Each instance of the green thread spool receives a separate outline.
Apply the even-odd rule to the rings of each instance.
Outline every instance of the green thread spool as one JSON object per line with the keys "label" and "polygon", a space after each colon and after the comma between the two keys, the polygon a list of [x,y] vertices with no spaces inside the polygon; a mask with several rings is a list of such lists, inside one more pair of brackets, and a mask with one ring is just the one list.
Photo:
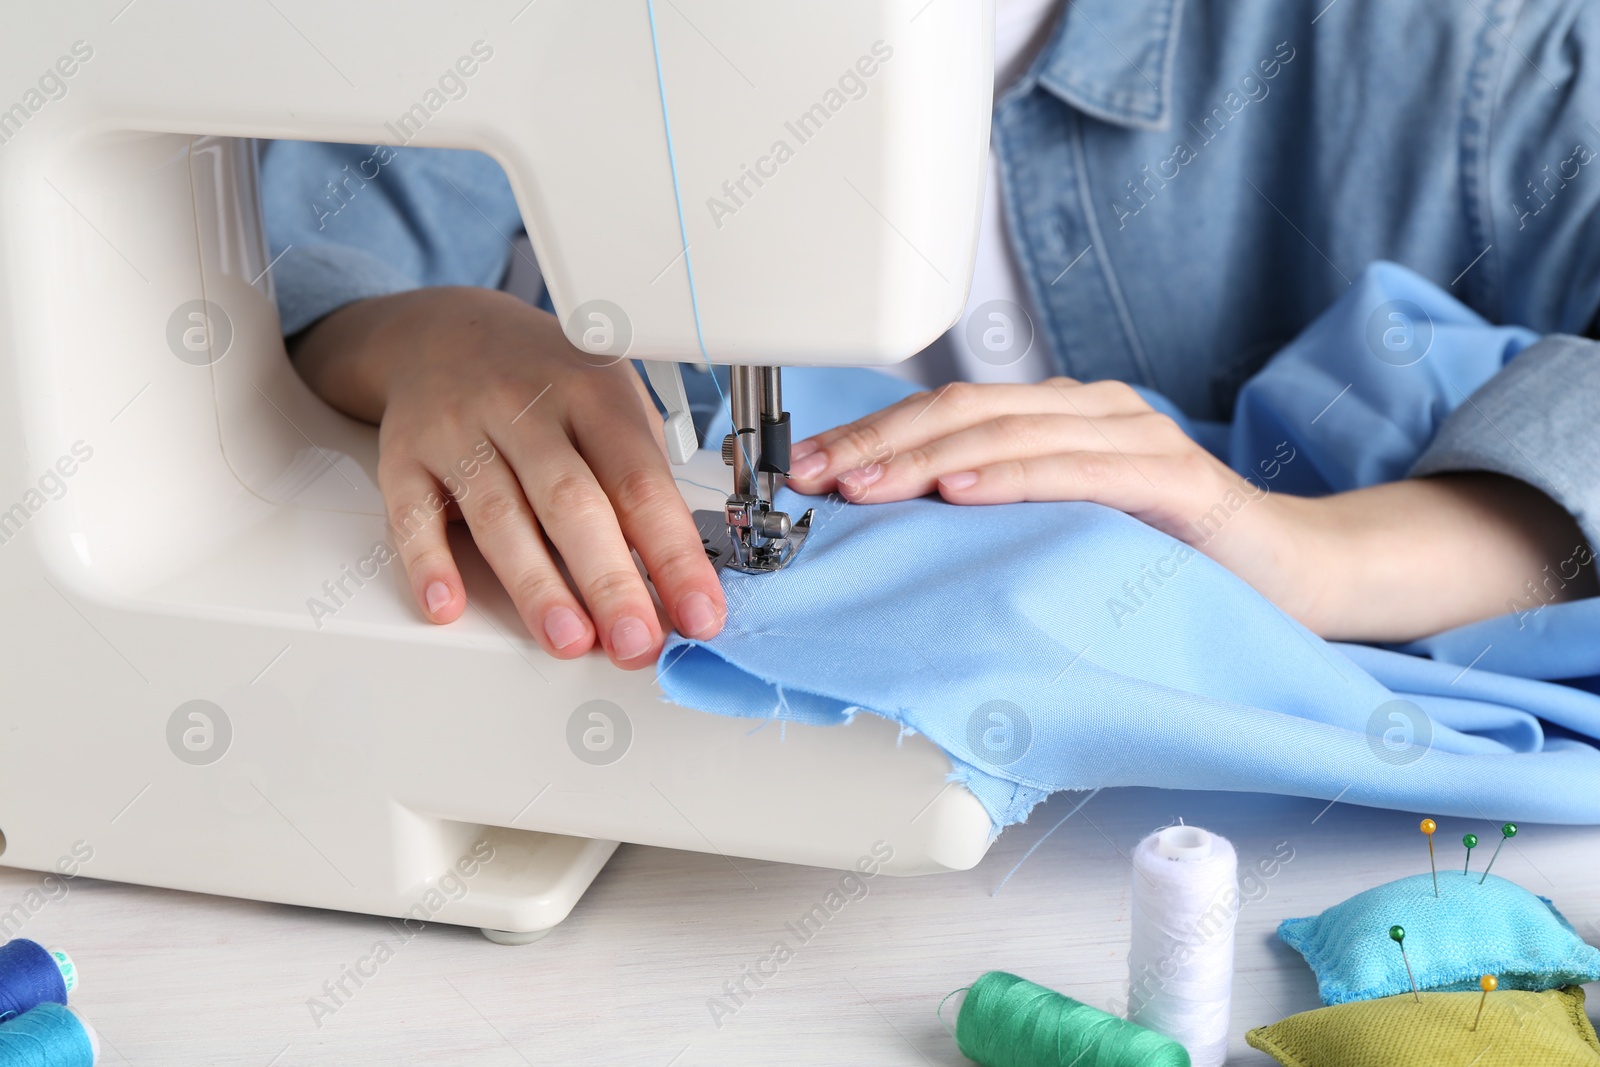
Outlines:
{"label": "green thread spool", "polygon": [[1190,1056],[1183,1046],[1157,1033],[1010,974],[993,970],[980,977],[970,988],[958,1015],[955,1037],[962,1054],[987,1067],[1190,1067]]}

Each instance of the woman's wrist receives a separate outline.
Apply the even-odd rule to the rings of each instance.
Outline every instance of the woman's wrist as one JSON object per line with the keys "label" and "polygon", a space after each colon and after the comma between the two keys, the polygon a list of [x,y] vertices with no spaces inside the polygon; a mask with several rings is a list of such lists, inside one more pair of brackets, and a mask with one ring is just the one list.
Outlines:
{"label": "woman's wrist", "polygon": [[1541,491],[1514,479],[1488,473],[1464,473],[1395,482],[1322,498],[1285,501],[1300,518],[1296,526],[1309,544],[1306,554],[1307,581],[1317,592],[1303,622],[1328,639],[1403,642],[1515,610],[1537,589],[1538,604],[1595,595],[1597,585],[1583,535],[1569,514]]}
{"label": "woman's wrist", "polygon": [[297,336],[289,348],[290,359],[309,387],[332,406],[352,417],[377,425],[385,408],[388,372],[396,354],[381,338],[384,325],[394,311],[395,297],[383,296],[353,302],[328,313]]}
{"label": "woman's wrist", "polygon": [[471,329],[506,301],[526,310],[517,298],[496,290],[467,287],[433,287],[358,300],[329,313],[298,336],[290,350],[291,359],[304,380],[319,396],[347,415],[375,424],[382,420],[396,371],[415,361],[416,356],[433,352],[449,352],[453,347],[440,334]]}

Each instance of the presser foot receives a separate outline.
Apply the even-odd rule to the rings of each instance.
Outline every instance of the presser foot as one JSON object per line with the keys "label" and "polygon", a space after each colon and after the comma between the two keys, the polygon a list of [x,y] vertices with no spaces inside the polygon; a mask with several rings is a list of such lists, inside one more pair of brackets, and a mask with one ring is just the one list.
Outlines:
{"label": "presser foot", "polygon": [[765,573],[780,570],[791,562],[807,539],[814,515],[814,509],[807,509],[799,520],[789,523],[784,513],[766,512],[770,516],[783,516],[787,531],[778,537],[764,537],[743,526],[737,527],[728,525],[729,512],[706,509],[694,511],[693,515],[709,560],[718,571],[728,568],[747,573]]}

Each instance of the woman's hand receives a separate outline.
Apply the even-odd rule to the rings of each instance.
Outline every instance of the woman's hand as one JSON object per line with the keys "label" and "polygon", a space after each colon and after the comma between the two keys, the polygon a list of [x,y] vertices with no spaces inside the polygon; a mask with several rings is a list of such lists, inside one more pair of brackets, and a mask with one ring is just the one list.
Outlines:
{"label": "woman's hand", "polygon": [[[295,364],[314,390],[345,413],[380,425],[379,477],[393,537],[419,605],[430,620],[447,624],[466,609],[464,586],[446,538],[445,520],[459,509],[487,561],[510,594],[529,632],[554,656],[573,659],[599,642],[617,665],[632,669],[652,663],[664,640],[658,613],[629,550],[636,548],[675,626],[686,635],[703,639],[719,632],[727,612],[723,593],[665,459],[659,415],[629,361],[596,367],[568,343],[553,317],[502,292],[469,288],[433,288],[359,301],[332,313],[308,331],[294,349]],[[557,567],[557,556],[571,574],[576,596]]]}
{"label": "woman's hand", "polygon": [[[1121,510],[1215,558],[1308,628],[1333,639],[1403,641],[1505,612],[1553,567],[1573,571],[1571,559],[1584,543],[1571,516],[1533,487],[1496,475],[1463,474],[1394,483],[1318,499],[1271,492],[1271,480],[1298,457],[1287,443],[1251,463],[1258,476],[1247,480],[1213,457],[1122,382],[1084,383],[1059,377],[1037,385],[955,385],[913,396],[870,416],[800,442],[793,448],[790,484],[801,493],[838,492],[853,503],[884,502],[936,493],[955,505],[1085,499]],[[1579,567],[1540,601],[1588,595],[1596,587],[1592,567]]]}

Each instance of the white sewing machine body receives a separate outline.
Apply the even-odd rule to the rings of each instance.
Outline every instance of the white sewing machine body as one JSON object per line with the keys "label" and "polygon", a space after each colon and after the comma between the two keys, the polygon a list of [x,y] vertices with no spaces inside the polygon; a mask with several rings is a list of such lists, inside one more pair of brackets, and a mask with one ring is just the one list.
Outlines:
{"label": "white sewing machine body", "polygon": [[[472,607],[447,628],[422,620],[398,564],[387,562],[374,430],[332,411],[307,389],[284,357],[256,191],[254,137],[397,144],[396,121],[415,145],[482,148],[506,167],[562,322],[595,299],[626,310],[632,357],[701,360],[646,1],[548,0],[531,5],[383,3],[220,5],[149,0],[88,23],[75,7],[32,8],[0,40],[0,70],[46,74],[0,122],[0,593],[9,607],[0,642],[0,864],[49,871],[65,858],[91,877],[535,934],[562,920],[620,841],[845,868],[889,845],[888,872],[906,874],[971,867],[988,847],[990,821],[934,746],[870,715],[830,730],[711,716],[664,703],[653,672],[619,672],[598,653],[567,663],[546,658],[460,527],[453,532]],[[965,302],[983,188],[992,57],[992,5],[834,0],[797,9],[710,0],[673,0],[654,14],[705,349],[717,363],[889,363],[913,354],[956,320]],[[730,214],[708,205],[750,168],[762,170]],[[719,459],[704,451],[683,476],[710,486],[727,479]],[[684,486],[694,507],[721,507],[719,493]]]}

